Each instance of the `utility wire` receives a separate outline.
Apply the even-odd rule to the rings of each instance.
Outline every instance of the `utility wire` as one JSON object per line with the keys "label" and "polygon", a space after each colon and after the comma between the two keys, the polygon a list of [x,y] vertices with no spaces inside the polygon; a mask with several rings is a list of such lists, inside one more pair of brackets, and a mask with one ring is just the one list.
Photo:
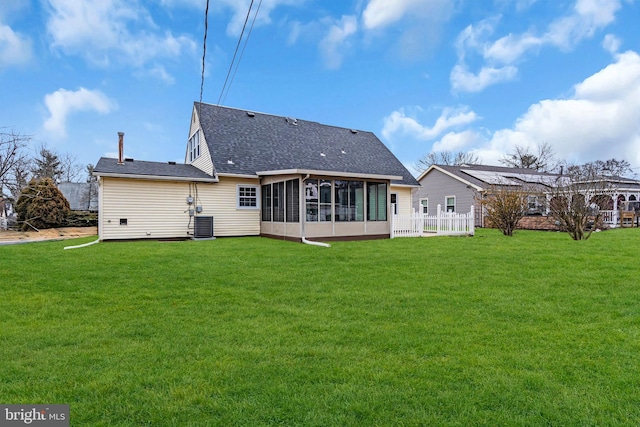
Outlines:
{"label": "utility wire", "polygon": [[254,26],[263,0],[260,0],[252,21],[249,31],[246,38],[241,52],[239,58],[237,62],[230,81],[229,86],[220,103],[224,104],[224,103],[229,92],[231,86],[234,80],[245,50],[252,32]]}
{"label": "utility wire", "polygon": [[203,46],[202,65],[201,80],[200,91],[200,95],[198,109],[198,115],[200,118],[200,109],[202,102],[205,74],[205,64],[206,50],[206,46],[208,27],[208,20],[209,0],[206,0],[205,18],[204,25],[204,35]]}
{"label": "utility wire", "polygon": [[[249,19],[251,10],[254,2],[254,0],[251,0],[247,14],[244,22],[243,27],[236,46],[232,60],[230,64],[224,84],[219,96],[217,104],[219,106],[224,93],[227,86],[227,83],[229,79],[237,53],[245,31],[247,23]],[[217,108],[215,111],[217,112]]]}

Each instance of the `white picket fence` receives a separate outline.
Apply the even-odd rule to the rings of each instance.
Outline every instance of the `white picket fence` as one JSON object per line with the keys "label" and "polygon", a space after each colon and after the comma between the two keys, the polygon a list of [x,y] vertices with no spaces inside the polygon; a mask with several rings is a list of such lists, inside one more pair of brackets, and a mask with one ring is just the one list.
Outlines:
{"label": "white picket fence", "polygon": [[474,208],[472,205],[470,212],[466,214],[461,214],[449,212],[443,212],[438,204],[436,215],[429,215],[415,212],[409,215],[392,215],[392,230],[391,237],[419,237],[425,235],[435,234],[440,235],[474,235],[475,228],[474,217]]}

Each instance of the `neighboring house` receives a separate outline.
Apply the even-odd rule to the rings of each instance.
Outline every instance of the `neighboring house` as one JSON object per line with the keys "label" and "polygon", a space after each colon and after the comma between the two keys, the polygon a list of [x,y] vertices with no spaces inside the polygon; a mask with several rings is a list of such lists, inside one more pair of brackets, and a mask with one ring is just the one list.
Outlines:
{"label": "neighboring house", "polygon": [[148,162],[122,158],[122,134],[119,159],[101,158],[93,171],[99,182],[99,236],[101,240],[151,238],[170,238],[222,236],[266,236],[296,240],[309,239],[317,240],[383,238],[390,236],[392,210],[410,213],[412,205],[412,189],[419,185],[413,176],[373,133],[325,125],[315,122],[207,104],[194,103],[184,164]]}
{"label": "neighboring house", "polygon": [[15,221],[15,214],[13,210],[13,206],[10,200],[1,195],[0,196],[0,229],[5,231],[8,227],[10,222]]}
{"label": "neighboring house", "polygon": [[[484,215],[476,200],[482,197],[494,186],[501,186],[534,188],[539,195],[532,195],[529,199],[528,217],[520,224],[525,228],[553,228],[553,222],[543,217],[547,215],[548,199],[552,188],[559,176],[558,174],[540,172],[530,169],[480,165],[462,165],[456,166],[432,165],[417,178],[421,186],[413,191],[413,209],[418,212],[434,214],[439,204],[443,211],[465,213],[470,211],[471,205],[475,207],[476,226],[484,226]],[[609,210],[603,212],[605,220],[611,227],[618,224],[615,214],[621,201],[640,200],[640,182],[626,178],[608,177],[607,180],[613,190],[605,196],[610,197]]]}
{"label": "neighboring house", "polygon": [[74,211],[98,211],[98,203],[97,184],[94,182],[81,183],[73,182],[62,182],[58,184],[58,188],[70,204],[70,209]]}

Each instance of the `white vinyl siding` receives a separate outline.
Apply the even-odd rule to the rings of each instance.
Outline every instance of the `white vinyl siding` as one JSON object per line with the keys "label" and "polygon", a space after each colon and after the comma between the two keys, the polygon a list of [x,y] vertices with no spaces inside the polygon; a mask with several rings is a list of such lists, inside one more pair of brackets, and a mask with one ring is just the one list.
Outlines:
{"label": "white vinyl siding", "polygon": [[408,215],[413,212],[412,201],[412,187],[402,186],[398,186],[390,185],[390,192],[396,195],[396,201],[397,213],[400,215]]}
{"label": "white vinyl siding", "polygon": [[[160,181],[102,177],[100,183],[100,192],[99,231],[101,240],[153,238],[189,237],[189,206],[185,201],[190,194],[195,198],[194,185],[187,182]],[[214,217],[214,236],[239,236],[260,235],[260,209],[236,209],[236,187],[240,184],[253,184],[257,180],[222,178],[220,183],[197,183],[197,196],[194,205],[202,206],[202,212],[198,215]],[[127,225],[120,225],[120,219],[126,219]]]}

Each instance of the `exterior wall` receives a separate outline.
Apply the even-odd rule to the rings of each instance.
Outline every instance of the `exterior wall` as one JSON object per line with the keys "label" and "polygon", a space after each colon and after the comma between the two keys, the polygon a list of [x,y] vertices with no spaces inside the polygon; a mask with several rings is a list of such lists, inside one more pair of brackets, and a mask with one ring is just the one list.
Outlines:
{"label": "exterior wall", "polygon": [[[260,183],[261,186],[277,182],[281,182],[298,178],[300,179],[299,194],[299,202],[300,222],[262,222],[260,219],[260,233],[266,235],[287,237],[289,238],[300,239],[302,236],[302,214],[305,212],[304,207],[304,188],[302,184],[302,176],[298,175],[281,175],[279,176],[267,176],[263,178]],[[260,203],[262,200],[262,193],[260,196]]]}
{"label": "exterior wall", "polygon": [[472,205],[476,205],[474,197],[477,193],[475,189],[469,188],[463,183],[445,174],[438,170],[434,169],[420,180],[421,187],[413,190],[413,208],[420,213],[420,200],[428,197],[428,206],[429,214],[435,214],[437,209],[437,205],[440,204],[443,211],[446,210],[446,197],[455,195],[456,199],[455,213],[468,213]]}
{"label": "exterior wall", "polygon": [[[344,222],[335,220],[324,222],[305,222],[306,205],[304,183],[304,176],[294,175],[282,175],[280,176],[269,176],[262,179],[261,185],[265,185],[297,178],[300,178],[300,202],[299,206],[300,212],[300,222],[296,223],[286,222],[260,222],[260,232],[265,235],[299,239],[303,237],[311,239],[322,239],[360,237],[390,235],[390,206],[388,213],[389,221],[356,221]],[[411,211],[411,187],[388,187],[388,199],[392,192],[398,194],[398,203],[401,210]],[[310,176],[314,179],[324,179],[339,180],[339,177]],[[332,189],[332,203],[336,195]],[[357,180],[357,178],[343,178],[350,180]]]}
{"label": "exterior wall", "polygon": [[[188,237],[189,225],[190,218],[187,209],[186,199],[189,194],[189,182],[171,182],[101,177],[100,184],[99,235],[101,240],[155,238],[169,238]],[[120,225],[121,219],[126,221],[126,225]]]}
{"label": "exterior wall", "polygon": [[[213,176],[214,171],[213,164],[208,146],[204,136],[204,132],[200,132],[200,137],[199,141],[200,149],[200,156],[191,163],[194,166],[208,174]],[[187,140],[199,129],[199,121],[195,107],[194,106],[189,133]],[[185,145],[185,163],[189,163],[188,160],[188,141]]]}
{"label": "exterior wall", "polygon": [[409,215],[413,212],[414,208],[413,201],[413,191],[415,187],[396,186],[392,185],[390,187],[390,193],[397,193],[397,199],[398,215]]}
{"label": "exterior wall", "polygon": [[259,188],[260,184],[258,179],[253,179],[226,177],[220,177],[220,182],[212,184],[198,184],[198,196],[202,202],[203,210],[201,215],[214,217],[214,236],[218,237],[235,236],[256,236],[260,234],[260,198],[258,189],[258,206],[255,208],[237,208],[237,185],[254,185]]}
{"label": "exterior wall", "polygon": [[[214,216],[214,236],[236,236],[259,235],[260,231],[259,226],[260,222],[259,209],[238,209],[236,197],[237,184],[257,184],[257,180],[227,178],[218,183],[197,183],[101,177],[99,192],[100,205],[99,216],[99,235],[102,240],[151,238],[189,238],[193,230],[193,222],[189,216],[186,199],[190,194],[196,199],[194,205],[202,206],[202,216]],[[127,225],[120,225],[120,219],[126,219]]]}

